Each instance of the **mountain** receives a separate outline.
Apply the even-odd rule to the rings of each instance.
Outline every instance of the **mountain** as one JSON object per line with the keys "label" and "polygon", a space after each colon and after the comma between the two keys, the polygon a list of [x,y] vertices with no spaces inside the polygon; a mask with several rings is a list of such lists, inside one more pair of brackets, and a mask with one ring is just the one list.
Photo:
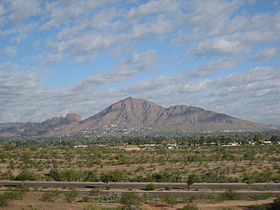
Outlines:
{"label": "mountain", "polygon": [[166,132],[189,133],[218,132],[234,132],[257,131],[269,130],[270,128],[265,125],[244,120],[227,115],[206,110],[197,107],[182,105],[178,105],[165,108],[152,102],[145,100],[130,97],[111,105],[95,115],[83,120],[77,115],[73,113],[69,113],[66,117],[58,117],[47,120],[41,123],[28,123],[10,127],[4,126],[0,130],[0,136],[37,136],[44,135],[51,136],[68,135],[76,133],[81,133],[89,135],[122,135],[135,133],[144,134],[151,132]]}
{"label": "mountain", "polygon": [[79,122],[82,118],[78,115],[73,113],[69,113],[64,117],[55,117],[47,120],[40,123],[30,123],[32,122],[26,123],[8,123],[4,126],[3,124],[1,129],[0,127],[0,137],[22,136],[37,136],[46,135],[51,131],[57,129],[62,129],[67,125],[74,124],[72,123]]}

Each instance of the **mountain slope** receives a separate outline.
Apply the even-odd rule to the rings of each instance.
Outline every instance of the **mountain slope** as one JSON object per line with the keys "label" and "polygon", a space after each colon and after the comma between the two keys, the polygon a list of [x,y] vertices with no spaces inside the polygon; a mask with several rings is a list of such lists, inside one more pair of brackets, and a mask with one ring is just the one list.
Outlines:
{"label": "mountain slope", "polygon": [[50,131],[55,130],[62,130],[69,125],[74,123],[78,123],[81,119],[82,118],[78,115],[74,113],[69,113],[64,117],[55,117],[47,120],[40,123],[23,123],[12,125],[14,124],[9,124],[1,129],[0,130],[0,137],[23,136],[36,136],[47,135]]}
{"label": "mountain slope", "polygon": [[97,114],[81,122],[80,127],[75,131],[88,131],[94,128],[112,130],[130,129],[132,131],[141,128],[152,128],[152,131],[165,131],[187,133],[214,132],[231,132],[254,131],[269,130],[268,126],[252,122],[247,121],[233,117],[227,115],[206,110],[196,107],[181,105],[172,106],[168,108],[165,108],[154,103],[145,100],[129,97],[106,108]]}
{"label": "mountain slope", "polygon": [[156,120],[155,125],[157,129],[170,129],[174,131],[181,132],[195,133],[202,132],[218,132],[251,131],[266,130],[269,128],[264,125],[243,120],[227,115],[206,110],[200,108],[182,105],[178,105],[176,106],[172,106],[166,109]]}
{"label": "mountain slope", "polygon": [[161,113],[166,109],[154,103],[146,101],[147,100],[135,99],[130,97],[126,99],[116,103],[110,106],[99,113],[85,120],[84,124],[89,125],[91,124],[98,127],[102,127],[113,124],[117,124],[117,126],[130,127],[141,127],[144,125],[149,125],[153,124],[155,120],[159,115]]}
{"label": "mountain slope", "polygon": [[65,117],[52,118],[41,123],[30,123],[8,128],[3,125],[4,129],[0,130],[0,136],[9,136],[18,135],[27,136],[46,135],[51,136],[66,135],[76,133],[81,133],[95,135],[97,130],[104,134],[117,132],[122,134],[123,133],[138,131],[147,132],[147,130],[153,132],[158,131],[162,131],[186,133],[217,132],[231,132],[254,131],[270,130],[268,126],[261,124],[247,121],[227,115],[206,110],[196,107],[181,105],[172,106],[168,108],[165,108],[152,102],[140,99],[130,97],[113,104],[103,110],[97,114],[82,121],[79,115],[73,114],[69,114]]}

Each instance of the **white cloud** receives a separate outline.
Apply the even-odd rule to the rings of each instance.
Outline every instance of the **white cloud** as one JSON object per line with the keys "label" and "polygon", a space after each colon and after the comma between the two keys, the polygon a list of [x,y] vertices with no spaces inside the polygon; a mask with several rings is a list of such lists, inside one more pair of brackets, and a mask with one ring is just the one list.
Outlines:
{"label": "white cloud", "polygon": [[277,54],[277,48],[273,47],[275,48],[270,48],[264,49],[257,54],[254,58],[255,60],[260,61],[272,58]]}
{"label": "white cloud", "polygon": [[237,40],[230,40],[223,38],[215,38],[215,39],[203,41],[198,44],[197,51],[197,55],[200,56],[212,56],[228,54],[230,55],[231,54],[244,53],[249,51],[250,50],[246,47],[248,46],[244,46],[243,43]]}
{"label": "white cloud", "polygon": [[15,56],[17,52],[17,50],[15,46],[7,46],[9,47],[5,47],[2,51],[2,54],[9,56]]}
{"label": "white cloud", "polygon": [[164,86],[173,85],[180,81],[182,79],[179,77],[171,77],[163,76],[164,75],[157,77],[154,79],[150,80],[124,87],[123,90],[124,91],[129,95],[133,95],[141,93],[149,92],[152,93],[151,95],[157,92],[158,94],[163,88],[164,90]]}
{"label": "white cloud", "polygon": [[47,56],[46,63],[55,63],[59,62],[62,58],[62,55],[58,53],[56,54],[57,53],[52,54],[54,53],[49,53]]}
{"label": "white cloud", "polygon": [[169,32],[173,30],[175,26],[173,21],[166,19],[163,18],[165,17],[159,16],[153,21],[145,23],[140,24],[133,26],[131,35],[133,38],[137,38],[146,36],[150,34],[163,34]]}
{"label": "white cloud", "polygon": [[126,37],[119,36],[117,35],[113,36],[110,34],[84,34],[79,36],[68,41],[54,42],[51,43],[50,46],[54,47],[58,53],[66,53],[70,55],[71,56],[84,55],[82,54],[93,53],[108,48],[114,44],[114,43],[124,39]]}
{"label": "white cloud", "polygon": [[124,81],[132,77],[141,72],[153,70],[157,64],[158,56],[155,50],[149,50],[142,53],[138,53],[133,55],[128,58],[123,60],[119,63],[110,71],[103,74],[100,74],[92,76],[88,78],[73,86],[73,91],[90,90],[88,91],[94,90],[98,87],[107,83],[118,82]]}
{"label": "white cloud", "polygon": [[151,0],[137,7],[130,9],[128,13],[126,14],[126,18],[130,19],[133,18],[142,18],[150,14],[162,12],[174,12],[179,10],[180,6],[180,2],[182,2],[183,1],[173,0]]}
{"label": "white cloud", "polygon": [[27,0],[29,1],[23,0],[12,0],[10,6],[10,19],[14,21],[24,20],[24,19],[34,15],[38,12],[39,2],[38,0]]}
{"label": "white cloud", "polygon": [[96,58],[96,54],[92,54],[92,55],[79,56],[75,58],[74,63],[77,64],[85,63],[93,60]]}
{"label": "white cloud", "polygon": [[[48,21],[41,27],[46,30],[47,30],[51,28],[52,27],[57,27],[65,23],[66,20],[90,13],[101,7],[113,2],[109,1],[111,0],[95,1],[86,1],[82,0],[84,1],[66,1],[50,2],[46,3],[45,10],[46,15],[47,13],[47,17]],[[119,1],[114,1],[115,4]]]}
{"label": "white cloud", "polygon": [[8,62],[3,62],[5,63],[0,63],[0,71],[14,71],[20,69],[20,65],[14,63]]}
{"label": "white cloud", "polygon": [[210,21],[214,19],[225,18],[229,16],[237,9],[243,4],[243,2],[239,0],[231,1],[224,1],[218,0],[208,1],[204,1],[194,0],[196,1],[191,1],[189,4],[190,9],[191,7],[191,11],[190,13],[186,15],[186,20],[189,24],[194,25],[201,24]]}
{"label": "white cloud", "polygon": [[5,13],[4,6],[0,4],[0,16],[1,16]]}
{"label": "white cloud", "polygon": [[190,76],[197,77],[199,77],[208,76],[212,74],[217,70],[233,69],[234,68],[237,66],[237,63],[233,60],[226,57],[224,58],[219,58],[219,59],[214,61],[208,62],[197,68],[193,70],[190,74]]}

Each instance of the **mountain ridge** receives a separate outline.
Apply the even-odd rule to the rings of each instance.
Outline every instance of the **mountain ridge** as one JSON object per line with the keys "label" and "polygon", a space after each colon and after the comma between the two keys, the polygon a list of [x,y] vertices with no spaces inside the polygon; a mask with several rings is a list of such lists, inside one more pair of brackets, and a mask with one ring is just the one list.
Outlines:
{"label": "mountain ridge", "polygon": [[234,132],[257,131],[269,130],[270,128],[265,125],[244,120],[224,114],[215,112],[192,106],[182,105],[175,105],[167,108],[146,100],[128,97],[105,108],[98,113],[83,120],[80,116],[74,113],[69,113],[64,117],[57,117],[46,120],[40,123],[32,123],[20,124],[16,126],[0,128],[0,137],[7,136],[52,136],[69,135],[79,133],[94,135],[99,135],[100,132],[115,133],[126,133],[154,131],[166,131],[184,133],[224,132]]}

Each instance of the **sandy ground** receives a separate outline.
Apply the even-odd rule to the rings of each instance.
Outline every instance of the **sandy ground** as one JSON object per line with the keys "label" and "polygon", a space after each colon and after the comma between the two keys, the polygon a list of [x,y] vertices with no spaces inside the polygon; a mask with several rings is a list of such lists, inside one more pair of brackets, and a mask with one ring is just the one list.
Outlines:
{"label": "sandy ground", "polygon": [[237,210],[245,209],[245,207],[253,206],[256,205],[267,204],[272,203],[275,198],[269,198],[269,199],[254,201],[236,200],[238,201],[227,201],[216,203],[212,203],[198,204],[197,206],[202,210],[211,210],[218,209],[222,207],[229,207],[233,208]]}
{"label": "sandy ground", "polygon": [[[91,205],[100,206],[107,208],[112,208],[120,205],[119,204],[109,203],[95,204],[91,202],[75,203],[68,203],[59,201],[53,202],[44,202],[39,200],[39,195],[32,193],[27,197],[23,200],[14,201],[7,207],[0,208],[4,210],[4,209],[15,210],[22,209],[31,210],[35,209],[42,210],[82,210],[83,208]],[[275,198],[269,198],[269,199],[254,201],[239,200],[233,201],[225,201],[221,202],[207,201],[199,203],[193,203],[201,210],[210,210],[221,209],[221,207],[229,207],[236,210],[241,210],[247,207],[255,205],[267,204],[272,203]],[[152,201],[154,202],[150,202],[143,204],[139,208],[144,209],[167,210],[183,208],[182,207],[187,204],[179,204],[173,207],[160,202],[156,202]]]}

